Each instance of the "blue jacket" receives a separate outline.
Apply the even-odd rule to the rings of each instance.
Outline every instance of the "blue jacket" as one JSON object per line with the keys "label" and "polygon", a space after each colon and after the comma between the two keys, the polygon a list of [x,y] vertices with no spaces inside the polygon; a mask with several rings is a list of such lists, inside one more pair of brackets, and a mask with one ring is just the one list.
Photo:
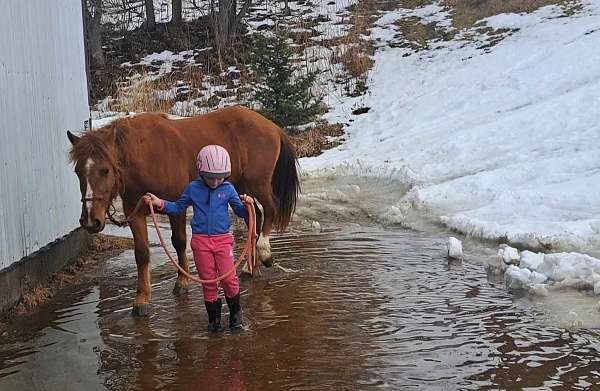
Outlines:
{"label": "blue jacket", "polygon": [[174,202],[165,201],[162,210],[169,215],[177,215],[183,213],[189,205],[193,205],[193,217],[191,221],[192,234],[196,234],[215,235],[229,232],[231,221],[228,212],[228,205],[231,205],[234,212],[237,216],[246,219],[248,215],[245,205],[241,201],[237,192],[231,183],[226,181],[216,188],[212,189],[208,187],[202,177],[190,182],[178,200]]}

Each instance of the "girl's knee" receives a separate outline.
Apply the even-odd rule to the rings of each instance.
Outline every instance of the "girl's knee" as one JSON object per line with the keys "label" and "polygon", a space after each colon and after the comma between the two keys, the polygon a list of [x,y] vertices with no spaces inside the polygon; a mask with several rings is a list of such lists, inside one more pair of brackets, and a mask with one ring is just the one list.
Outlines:
{"label": "girl's knee", "polygon": [[239,281],[238,276],[234,274],[225,280],[222,281],[222,286],[226,296],[230,298],[233,297],[239,293]]}

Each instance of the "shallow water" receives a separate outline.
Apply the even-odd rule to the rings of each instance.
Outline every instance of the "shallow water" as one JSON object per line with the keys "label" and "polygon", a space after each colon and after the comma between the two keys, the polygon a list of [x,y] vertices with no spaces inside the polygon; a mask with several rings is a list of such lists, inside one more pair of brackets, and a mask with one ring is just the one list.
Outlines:
{"label": "shallow water", "polygon": [[[130,310],[134,292],[135,267],[131,250],[105,263],[96,285],[70,286],[35,314],[16,318],[8,333],[0,341],[0,389],[5,390],[89,390],[98,389],[121,390],[187,389],[230,390],[422,389],[426,390],[515,389],[593,389],[591,385],[600,383],[600,313],[593,311],[595,299],[573,292],[559,301],[515,296],[506,291],[501,280],[487,276],[477,257],[487,256],[485,247],[470,246],[467,262],[450,262],[441,255],[447,233],[419,232],[377,224],[366,200],[373,199],[375,205],[383,201],[368,195],[373,186],[358,179],[360,207],[350,199],[333,201],[336,189],[348,189],[347,180],[328,184],[322,193],[323,183],[307,181],[299,217],[290,232],[271,238],[279,267],[263,270],[263,276],[242,281],[242,300],[249,329],[240,333],[209,334],[205,329],[207,321],[199,287],[194,286],[187,295],[177,298],[170,293],[176,277],[161,249],[153,246],[153,291],[151,316],[141,319],[131,318]],[[340,210],[327,221],[329,205]],[[311,221],[319,220],[320,231]],[[568,319],[574,311],[579,319]]]}

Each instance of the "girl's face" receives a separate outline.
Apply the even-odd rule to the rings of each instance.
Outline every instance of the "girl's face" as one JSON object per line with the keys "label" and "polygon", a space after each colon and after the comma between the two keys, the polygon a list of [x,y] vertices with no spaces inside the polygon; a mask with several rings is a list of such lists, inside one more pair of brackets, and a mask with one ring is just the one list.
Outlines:
{"label": "girl's face", "polygon": [[215,178],[203,177],[204,180],[207,185],[212,189],[214,189],[221,185],[224,182],[225,178]]}

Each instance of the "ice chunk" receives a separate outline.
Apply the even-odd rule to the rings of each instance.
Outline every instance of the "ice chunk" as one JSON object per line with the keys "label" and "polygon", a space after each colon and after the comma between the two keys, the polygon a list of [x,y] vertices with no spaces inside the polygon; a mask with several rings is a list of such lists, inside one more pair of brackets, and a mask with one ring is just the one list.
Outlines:
{"label": "ice chunk", "polygon": [[504,263],[508,264],[517,265],[519,264],[520,258],[518,250],[509,246],[501,245],[499,249],[497,254],[498,258],[502,259]]}
{"label": "ice chunk", "polygon": [[449,237],[446,246],[447,251],[447,255],[449,258],[458,259],[462,259],[463,257],[462,242],[456,238],[454,237]]}
{"label": "ice chunk", "polygon": [[[530,276],[530,283],[533,285],[544,283],[548,278],[544,275],[540,273],[533,271]],[[528,270],[530,269],[525,269]]]}
{"label": "ice chunk", "polygon": [[524,267],[534,271],[544,262],[544,253],[534,253],[530,251],[523,251],[521,254],[520,263],[520,267]]}
{"label": "ice chunk", "polygon": [[317,232],[321,232],[321,228],[322,230],[320,223],[317,221],[312,221],[311,223],[311,227],[313,231]]}
{"label": "ice chunk", "polygon": [[547,285],[545,284],[535,284],[531,287],[530,292],[538,296],[548,296],[548,292]]}
{"label": "ice chunk", "polygon": [[510,265],[506,271],[504,276],[507,288],[511,290],[516,290],[529,288],[530,284],[530,280],[532,272],[527,269],[522,269],[516,266]]}

